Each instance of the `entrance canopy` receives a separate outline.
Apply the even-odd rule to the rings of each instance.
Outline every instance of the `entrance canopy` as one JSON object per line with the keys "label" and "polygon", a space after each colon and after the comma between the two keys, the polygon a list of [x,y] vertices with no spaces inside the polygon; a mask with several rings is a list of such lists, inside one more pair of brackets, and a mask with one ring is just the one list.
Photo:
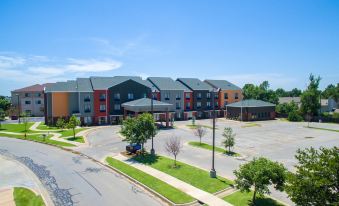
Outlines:
{"label": "entrance canopy", "polygon": [[[142,98],[133,101],[127,102],[122,104],[122,107],[126,110],[136,112],[149,112],[151,111],[151,107],[152,101],[150,98]],[[173,104],[171,104],[155,100],[153,100],[153,111],[156,112],[169,112],[173,108]]]}

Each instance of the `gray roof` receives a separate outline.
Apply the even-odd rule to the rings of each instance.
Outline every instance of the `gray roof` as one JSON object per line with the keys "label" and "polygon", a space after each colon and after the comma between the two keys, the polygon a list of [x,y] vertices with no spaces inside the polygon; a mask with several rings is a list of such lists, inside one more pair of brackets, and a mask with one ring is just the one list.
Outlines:
{"label": "gray roof", "polygon": [[[142,98],[140,99],[139,99],[128,102],[123,103],[121,106],[128,110],[138,112],[151,111],[151,106],[152,100],[149,98]],[[153,110],[156,111],[170,111],[172,106],[174,105],[167,103],[155,100],[153,100]]]}
{"label": "gray roof", "polygon": [[244,100],[237,102],[226,105],[226,107],[269,107],[274,106],[276,105],[269,102],[267,102],[260,100],[250,99],[248,100]]}
{"label": "gray roof", "polygon": [[179,81],[189,88],[189,89],[194,90],[206,90],[211,91],[213,89],[212,86],[208,85],[208,84],[196,78],[178,78],[177,80]]}
{"label": "gray roof", "polygon": [[142,79],[141,77],[135,76],[115,76],[113,77],[90,77],[92,84],[93,89],[96,90],[103,90],[117,85],[128,80],[132,80],[139,83],[144,85],[150,88],[152,88],[154,87],[151,83],[147,81]]}
{"label": "gray roof", "polygon": [[186,87],[180,83],[179,83],[168,77],[149,77],[147,80],[149,81],[156,87],[160,90],[187,90],[187,87]]}
{"label": "gray roof", "polygon": [[93,91],[90,79],[88,78],[77,78],[77,91],[82,92],[93,92]]}
{"label": "gray roof", "polygon": [[45,87],[45,91],[46,93],[51,92],[77,92],[77,84],[75,80],[70,80],[66,82],[58,82],[50,84]]}
{"label": "gray roof", "polygon": [[293,101],[298,104],[301,102],[301,98],[299,97],[279,97],[279,102],[280,104],[285,103],[289,103]]}
{"label": "gray roof", "polygon": [[235,85],[228,81],[224,80],[205,80],[205,82],[216,88],[220,88],[222,90],[241,90],[241,88]]}

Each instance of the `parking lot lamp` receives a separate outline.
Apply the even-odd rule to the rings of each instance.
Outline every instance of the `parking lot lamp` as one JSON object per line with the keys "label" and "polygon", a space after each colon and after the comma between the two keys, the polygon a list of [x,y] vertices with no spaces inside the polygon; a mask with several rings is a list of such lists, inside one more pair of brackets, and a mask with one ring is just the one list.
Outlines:
{"label": "parking lot lamp", "polygon": [[213,104],[212,102],[213,108],[213,133],[212,140],[213,138],[212,155],[212,167],[210,171],[210,177],[212,178],[216,178],[215,161],[215,95],[219,93],[220,89],[220,88],[215,89],[215,87],[212,92],[212,98],[213,96],[212,100]]}
{"label": "parking lot lamp", "polygon": [[[155,90],[152,90],[151,95],[151,112],[153,120],[154,120],[154,115],[153,106],[154,102],[153,104],[154,97],[154,94]],[[155,155],[154,144],[154,139],[153,141],[154,137],[154,134],[152,129],[152,142],[151,155],[153,156]]]}

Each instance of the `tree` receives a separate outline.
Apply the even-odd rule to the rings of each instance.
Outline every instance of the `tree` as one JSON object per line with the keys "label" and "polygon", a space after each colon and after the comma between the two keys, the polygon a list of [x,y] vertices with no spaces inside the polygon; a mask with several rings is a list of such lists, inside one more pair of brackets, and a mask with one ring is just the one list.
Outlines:
{"label": "tree", "polygon": [[300,206],[319,205],[338,205],[339,201],[339,152],[339,147],[327,148],[321,148],[317,150],[311,147],[303,150],[299,149],[295,157],[298,161],[296,168],[296,172],[288,174],[287,183],[285,189],[288,195],[295,204]]}
{"label": "tree", "polygon": [[292,97],[299,97],[302,93],[302,91],[296,88],[292,89],[289,93],[289,96]]}
{"label": "tree", "polygon": [[244,99],[254,99],[266,101],[276,104],[278,104],[279,99],[275,91],[271,90],[269,87],[270,86],[268,81],[264,81],[258,86],[251,84],[245,84],[243,88],[243,93]]}
{"label": "tree", "polygon": [[200,146],[201,144],[201,140],[204,135],[205,137],[206,131],[206,130],[203,126],[199,125],[197,125],[196,129],[194,131],[194,135],[198,137],[199,137],[200,141]]}
{"label": "tree", "polygon": [[24,135],[25,139],[27,137],[28,125],[28,120],[29,122],[28,117],[27,112],[26,114],[25,112],[21,114],[21,120],[24,126]]}
{"label": "tree", "polygon": [[10,107],[11,105],[10,101],[5,97],[4,96],[0,96],[0,109],[1,109],[6,112]]}
{"label": "tree", "polygon": [[177,155],[180,153],[182,147],[180,138],[176,137],[173,137],[171,138],[170,139],[166,141],[165,146],[165,150],[170,154],[174,156],[174,167],[178,166],[176,164]]}
{"label": "tree", "polygon": [[235,183],[237,188],[241,190],[241,191],[245,191],[249,192],[252,186],[254,189],[254,191],[252,199],[252,203],[255,204],[256,196],[257,193],[262,195],[270,193],[268,186],[270,185],[274,185],[274,188],[282,192],[284,186],[287,174],[286,169],[281,163],[271,161],[271,160],[261,157],[259,159],[255,158],[251,161],[245,164],[241,165],[237,171],[233,171],[236,177]]}
{"label": "tree", "polygon": [[5,112],[1,107],[0,110],[0,121],[6,120],[5,119],[5,115],[6,117]]}
{"label": "tree", "polygon": [[259,97],[259,88],[256,86],[252,84],[245,84],[242,90],[243,90],[243,98],[246,99],[258,99]]}
{"label": "tree", "polygon": [[132,143],[141,144],[142,148],[143,149],[144,149],[144,145],[147,141],[149,139],[153,136],[151,134],[156,135],[157,131],[157,127],[156,127],[154,119],[152,115],[148,113],[143,113],[137,117],[128,119],[123,121],[123,123],[121,127],[121,133],[126,137],[125,140],[132,144]]}
{"label": "tree", "polygon": [[236,134],[232,132],[234,131],[232,129],[231,127],[228,127],[224,128],[223,134],[222,134],[225,138],[223,142],[222,142],[224,146],[227,150],[228,147],[228,152],[230,155],[231,151],[231,146],[232,148],[235,144],[235,138]]}
{"label": "tree", "polygon": [[332,84],[328,85],[324,91],[322,93],[322,97],[327,99],[331,98],[335,100],[337,103],[339,100],[339,83],[335,86]]}
{"label": "tree", "polygon": [[67,127],[68,129],[72,129],[73,133],[73,137],[75,140],[75,129],[79,124],[80,126],[80,121],[76,116],[72,115],[69,120],[67,124]]}
{"label": "tree", "polygon": [[285,97],[289,94],[284,90],[285,89],[279,88],[278,89],[277,88],[275,92],[278,97]]}
{"label": "tree", "polygon": [[63,131],[64,127],[65,129],[66,123],[64,119],[60,117],[60,119],[59,117],[56,123],[56,127],[62,129]]}
{"label": "tree", "polygon": [[299,111],[294,110],[288,113],[288,118],[287,116],[288,121],[297,122],[299,122],[303,120],[302,116],[299,116],[301,115],[297,112]]}
{"label": "tree", "polygon": [[321,79],[318,75],[317,79],[313,74],[310,74],[309,80],[310,82],[307,88],[303,93],[301,96],[301,113],[304,115],[310,115],[311,117],[317,114],[320,107],[320,104],[319,100],[320,96],[320,91],[318,91],[319,83]]}

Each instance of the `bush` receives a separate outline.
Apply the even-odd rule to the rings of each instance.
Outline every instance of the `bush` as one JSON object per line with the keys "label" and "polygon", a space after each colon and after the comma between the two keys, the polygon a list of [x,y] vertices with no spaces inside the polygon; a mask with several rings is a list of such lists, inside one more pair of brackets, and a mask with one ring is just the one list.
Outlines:
{"label": "bush", "polygon": [[288,118],[287,118],[289,121],[298,122],[302,121],[303,119],[301,115],[296,111],[292,111],[288,113]]}

